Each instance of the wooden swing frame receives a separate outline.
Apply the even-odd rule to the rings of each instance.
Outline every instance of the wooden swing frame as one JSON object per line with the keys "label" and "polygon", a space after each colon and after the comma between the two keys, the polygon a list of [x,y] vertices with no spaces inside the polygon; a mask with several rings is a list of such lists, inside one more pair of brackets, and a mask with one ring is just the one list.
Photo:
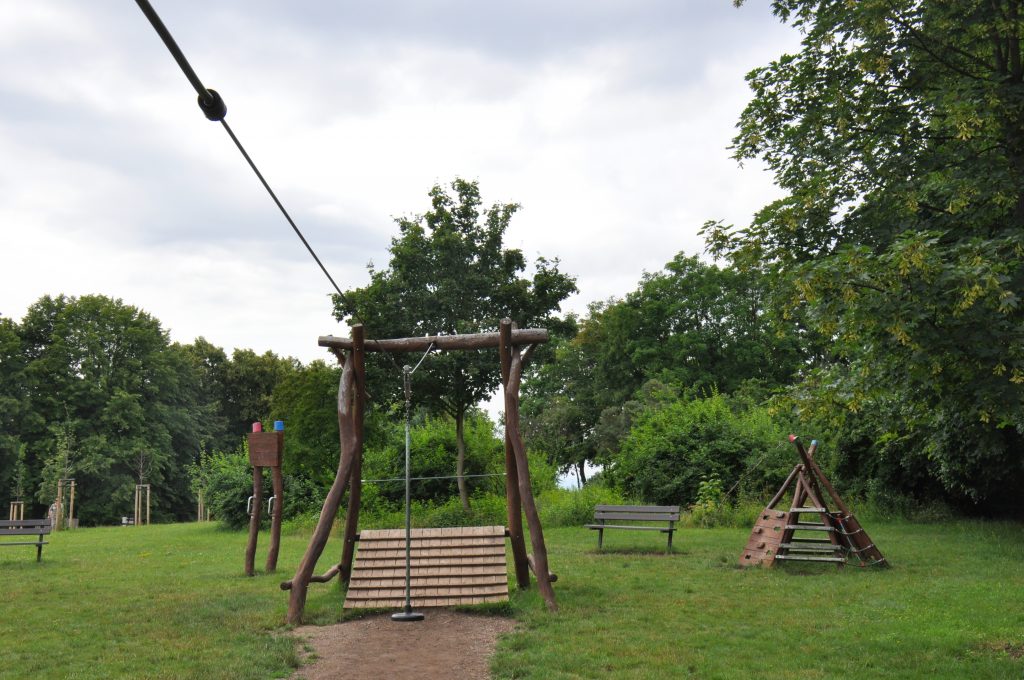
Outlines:
{"label": "wooden swing frame", "polygon": [[[288,624],[301,624],[309,583],[330,581],[337,574],[346,582],[351,574],[357,531],[361,492],[361,471],[366,390],[365,352],[424,352],[432,345],[438,350],[471,350],[497,348],[499,354],[505,412],[505,431],[504,436],[508,535],[510,540],[518,588],[529,587],[529,572],[533,571],[549,611],[557,610],[541,523],[531,488],[527,456],[520,425],[519,392],[523,369],[536,345],[548,341],[547,329],[514,329],[511,320],[503,319],[496,333],[374,340],[366,339],[362,324],[353,325],[350,339],[322,335],[317,343],[333,351],[342,365],[337,404],[339,424],[340,454],[337,475],[325,500],[317,525],[293,578],[281,584],[281,589],[290,591],[287,619]],[[313,571],[325,547],[345,489],[349,491],[342,560],[322,575],[314,576]],[[526,553],[522,519],[524,511],[530,533],[533,556]]]}

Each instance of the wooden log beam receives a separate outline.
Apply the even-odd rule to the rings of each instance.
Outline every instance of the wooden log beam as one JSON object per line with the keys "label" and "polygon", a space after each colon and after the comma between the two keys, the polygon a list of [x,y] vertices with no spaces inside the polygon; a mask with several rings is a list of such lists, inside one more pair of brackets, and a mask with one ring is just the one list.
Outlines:
{"label": "wooden log beam", "polygon": [[[532,555],[527,555],[527,560],[530,570],[536,574],[536,568],[534,560]],[[548,578],[551,583],[557,582],[558,578],[557,574],[549,573]]]}
{"label": "wooden log beam", "polygon": [[[425,352],[432,343],[437,350],[461,350],[495,348],[499,347],[499,332],[473,334],[429,336],[422,337],[374,340],[368,339],[363,343],[366,352]],[[537,344],[546,342],[550,339],[547,329],[512,329],[511,342],[513,346]],[[350,350],[353,346],[353,339],[328,335],[318,337],[318,346],[336,349]]]}

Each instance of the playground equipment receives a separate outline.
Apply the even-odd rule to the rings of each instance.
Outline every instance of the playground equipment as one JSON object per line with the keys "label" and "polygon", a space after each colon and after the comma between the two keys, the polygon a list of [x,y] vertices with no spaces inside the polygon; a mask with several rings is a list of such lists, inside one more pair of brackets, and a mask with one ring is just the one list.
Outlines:
{"label": "playground equipment", "polygon": [[[859,566],[886,565],[886,561],[856,518],[842,500],[813,458],[818,443],[814,440],[807,450],[795,435],[790,435],[790,441],[794,444],[802,462],[796,465],[774,497],[769,502],[760,515],[739,560],[740,566],[762,565],[770,568],[776,561],[790,561],[832,563],[841,568],[852,560],[856,560]],[[791,508],[787,511],[777,510],[776,506],[793,486]],[[838,509],[830,510],[821,491],[823,487]],[[803,515],[818,515],[820,522],[801,521]]]}
{"label": "playground equipment", "polygon": [[250,516],[249,534],[245,555],[245,573],[249,576],[255,576],[254,564],[263,502],[262,467],[269,467],[271,471],[273,494],[267,501],[268,511],[271,517],[271,541],[266,562],[265,571],[271,573],[275,571],[279,552],[283,496],[283,479],[281,469],[283,453],[284,421],[274,421],[274,432],[263,432],[261,423],[253,423],[253,430],[248,436],[249,453],[250,463],[253,467],[253,495],[248,498],[247,511]]}
{"label": "playground equipment", "polygon": [[[134,526],[140,526],[143,524],[150,525],[151,509],[151,488],[150,484],[136,484],[135,488],[134,505]],[[143,496],[145,500],[144,501],[145,512],[143,516]]]}
{"label": "playground equipment", "polygon": [[[74,511],[76,484],[75,478],[58,479],[56,499],[54,503],[53,510],[54,531],[58,531],[64,528],[73,528],[77,527],[77,522],[74,518]],[[64,504],[66,498],[69,503],[67,515],[64,515]]]}
{"label": "playground equipment", "polygon": [[[290,591],[287,621],[293,624],[301,623],[309,582],[330,582],[335,576],[350,581],[355,543],[360,537],[357,531],[361,482],[360,476],[363,438],[363,415],[365,404],[365,352],[424,352],[433,345],[438,351],[498,348],[505,406],[505,450],[508,535],[510,541],[518,587],[528,588],[530,570],[534,572],[539,589],[550,611],[557,610],[542,529],[531,489],[528,464],[519,421],[519,389],[523,368],[535,346],[548,340],[547,329],[514,330],[510,319],[503,319],[497,333],[372,340],[365,339],[363,325],[353,325],[350,338],[320,337],[318,344],[332,349],[343,366],[338,393],[339,430],[341,450],[336,478],[325,500],[316,529],[292,579],[281,584],[281,589]],[[313,571],[326,543],[346,487],[349,491],[342,560],[321,576],[314,576]],[[534,554],[527,556],[522,522],[525,512]],[[438,597],[445,605],[455,598]],[[459,579],[460,573],[449,577]]]}

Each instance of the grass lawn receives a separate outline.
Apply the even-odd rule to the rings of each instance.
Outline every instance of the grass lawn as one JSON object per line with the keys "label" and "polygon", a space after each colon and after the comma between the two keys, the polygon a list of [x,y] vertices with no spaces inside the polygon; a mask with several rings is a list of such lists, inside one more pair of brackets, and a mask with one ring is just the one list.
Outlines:
{"label": "grass lawn", "polygon": [[[796,567],[744,570],[733,567],[749,532],[735,529],[684,529],[677,534],[677,553],[663,555],[664,537],[653,532],[607,532],[605,553],[597,554],[595,533],[568,527],[546,531],[561,612],[547,615],[535,590],[514,593],[510,609],[523,625],[500,645],[493,667],[498,678],[834,678],[852,676],[908,678],[1024,678],[1024,532],[1019,524],[961,522],[929,525],[887,524],[866,527],[894,566],[887,570]],[[52,535],[38,565],[33,547],[0,548],[0,641],[0,678],[267,678],[288,676],[296,661],[296,648],[282,627],[287,598],[276,583],[290,577],[307,541],[306,536],[283,536],[278,575],[242,576],[245,535],[201,524],[85,529]],[[342,597],[336,585],[311,586],[306,619],[321,624],[340,619]],[[341,542],[334,539],[322,564],[333,560]],[[268,536],[263,533],[257,563],[264,558]]]}

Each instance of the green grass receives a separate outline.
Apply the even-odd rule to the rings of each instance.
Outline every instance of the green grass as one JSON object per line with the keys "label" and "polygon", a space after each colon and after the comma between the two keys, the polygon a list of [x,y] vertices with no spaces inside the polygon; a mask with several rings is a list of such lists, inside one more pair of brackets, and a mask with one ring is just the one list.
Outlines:
{"label": "green grass", "polygon": [[[547,614],[535,590],[514,593],[508,611],[523,622],[518,631],[501,642],[493,668],[498,678],[833,678],[849,676],[908,678],[1004,678],[1024,676],[1024,551],[1020,524],[950,522],[937,525],[884,524],[867,527],[894,567],[887,570],[813,568],[739,569],[734,566],[748,532],[742,529],[685,529],[676,534],[677,553],[666,557],[661,533],[606,531],[605,553],[597,554],[595,533],[571,527],[546,530],[561,611]],[[131,528],[84,529],[52,535],[39,565],[32,547],[0,548],[0,641],[0,678],[187,678],[267,678],[287,676],[295,668],[297,647],[282,627],[287,597],[276,584],[290,576],[308,540],[304,535],[284,536],[278,575],[242,576],[245,534],[192,524]],[[306,619],[324,624],[342,619],[340,590],[334,585],[311,586]],[[269,539],[264,532],[257,555],[260,566]],[[341,548],[336,538],[328,546],[328,563]]]}

